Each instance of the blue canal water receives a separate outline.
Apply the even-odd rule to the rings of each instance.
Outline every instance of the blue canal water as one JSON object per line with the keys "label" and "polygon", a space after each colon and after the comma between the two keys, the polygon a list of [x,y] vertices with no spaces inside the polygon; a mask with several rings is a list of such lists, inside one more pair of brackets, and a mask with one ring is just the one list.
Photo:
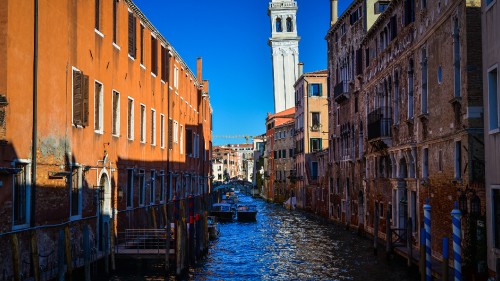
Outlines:
{"label": "blue canal water", "polygon": [[[248,196],[240,196],[240,202],[257,204],[258,209],[257,222],[229,222],[220,224],[220,237],[211,243],[208,254],[195,267],[190,269],[189,274],[184,280],[328,280],[380,280],[409,281],[418,280],[416,273],[408,273],[405,262],[398,258],[387,261],[383,250],[379,248],[379,256],[373,256],[372,242],[366,238],[360,237],[354,232],[305,212],[285,210],[281,205],[271,204],[259,199],[255,199]],[[121,272],[109,279],[114,281],[135,280],[165,280],[160,276],[155,276],[149,269],[135,274]]]}

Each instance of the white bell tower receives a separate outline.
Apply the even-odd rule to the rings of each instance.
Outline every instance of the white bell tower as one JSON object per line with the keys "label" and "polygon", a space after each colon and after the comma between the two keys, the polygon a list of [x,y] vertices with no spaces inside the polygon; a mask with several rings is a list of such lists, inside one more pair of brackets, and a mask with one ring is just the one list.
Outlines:
{"label": "white bell tower", "polygon": [[297,34],[296,16],[297,8],[297,2],[294,0],[273,0],[269,3],[268,14],[270,18],[272,32],[268,42],[271,48],[272,52],[273,80],[274,84],[274,104],[275,113],[288,109],[295,106],[295,96],[294,85],[299,75],[298,71],[299,55],[298,45],[300,38]]}

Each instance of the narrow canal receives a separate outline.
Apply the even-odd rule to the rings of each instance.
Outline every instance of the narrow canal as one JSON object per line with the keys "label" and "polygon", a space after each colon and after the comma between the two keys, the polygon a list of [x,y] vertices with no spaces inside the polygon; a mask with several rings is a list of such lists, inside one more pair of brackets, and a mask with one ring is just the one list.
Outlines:
{"label": "narrow canal", "polygon": [[[281,205],[270,204],[260,199],[254,199],[248,196],[240,196],[240,202],[257,204],[258,208],[257,222],[250,223],[234,222],[220,223],[220,237],[211,243],[208,255],[195,267],[191,269],[186,280],[374,280],[388,280],[409,281],[418,280],[417,275],[408,273],[404,261],[399,259],[387,261],[383,250],[379,248],[379,256],[374,256],[371,241],[366,238],[360,238],[355,232],[346,230],[341,226],[326,222],[312,215],[299,211],[291,211],[284,209]],[[155,277],[151,270],[142,270],[141,273],[120,273],[110,278],[115,281],[134,280],[164,280],[159,275]]]}

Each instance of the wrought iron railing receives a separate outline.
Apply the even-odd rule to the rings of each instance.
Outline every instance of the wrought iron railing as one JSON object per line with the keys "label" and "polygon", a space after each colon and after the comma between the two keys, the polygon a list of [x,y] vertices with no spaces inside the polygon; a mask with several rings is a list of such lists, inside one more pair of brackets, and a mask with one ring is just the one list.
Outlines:
{"label": "wrought iron railing", "polygon": [[381,107],[373,111],[368,114],[368,140],[384,137],[391,137],[391,127],[392,123],[391,112],[391,107]]}
{"label": "wrought iron railing", "polygon": [[335,84],[334,91],[334,99],[338,99],[336,98],[348,92],[348,82],[346,81],[341,81],[341,82],[336,85]]}

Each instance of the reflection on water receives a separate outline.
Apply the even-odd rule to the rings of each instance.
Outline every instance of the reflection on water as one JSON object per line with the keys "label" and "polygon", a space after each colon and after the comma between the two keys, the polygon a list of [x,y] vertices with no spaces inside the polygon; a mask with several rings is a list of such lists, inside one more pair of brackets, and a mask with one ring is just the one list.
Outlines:
{"label": "reflection on water", "polygon": [[[284,209],[279,205],[269,204],[261,200],[242,196],[239,201],[246,202],[253,201],[258,208],[257,222],[245,223],[236,222],[220,223],[220,238],[212,243],[207,256],[194,268],[190,270],[187,280],[373,280],[418,280],[416,276],[412,276],[407,273],[404,261],[394,260],[389,263],[382,257],[375,257],[369,240],[359,237],[353,232],[344,230],[344,228],[321,220],[309,214],[298,211],[291,211]],[[123,273],[112,277],[111,280],[164,280],[160,277]]]}

